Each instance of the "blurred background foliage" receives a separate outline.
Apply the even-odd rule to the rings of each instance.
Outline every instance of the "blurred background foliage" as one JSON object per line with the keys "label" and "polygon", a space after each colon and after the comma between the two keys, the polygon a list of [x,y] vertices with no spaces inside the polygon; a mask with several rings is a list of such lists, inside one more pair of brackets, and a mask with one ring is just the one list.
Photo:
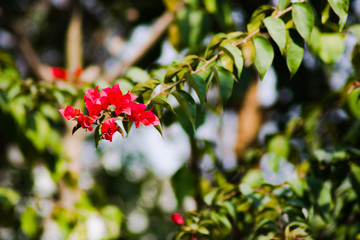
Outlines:
{"label": "blurred background foliage", "polygon": [[[347,92],[360,73],[360,0],[350,0],[347,21],[343,31],[339,31],[339,14],[334,12],[327,1],[310,1],[315,15],[315,27],[305,47],[304,58],[299,70],[292,78],[281,52],[275,47],[275,56],[272,66],[261,82],[253,66],[255,52],[252,43],[242,46],[245,63],[241,77],[235,83],[229,100],[223,109],[215,91],[209,90],[206,109],[196,105],[195,131],[174,99],[168,99],[175,111],[158,109],[163,125],[164,141],[154,129],[134,129],[124,141],[118,135],[112,144],[102,142],[95,152],[93,142],[93,134],[81,131],[71,136],[72,125],[64,121],[57,110],[69,104],[84,108],[82,101],[85,90],[95,86],[106,87],[118,83],[124,93],[136,86],[144,102],[147,96],[139,84],[151,79],[166,81],[166,72],[171,62],[193,54],[202,57],[213,35],[223,32],[247,31],[252,14],[264,4],[278,6],[279,1],[256,0],[250,1],[216,0],[174,0],[152,1],[130,0],[115,1],[103,0],[15,0],[0,2],[0,239],[146,239],[200,239],[360,239],[360,151],[359,140],[360,122],[359,89]],[[68,69],[70,76],[66,81],[51,78],[51,65]],[[186,224],[178,228],[171,221],[170,215],[175,212],[183,214]],[[83,67],[80,80],[70,75],[78,67]],[[229,59],[222,58],[221,62],[226,66]]]}

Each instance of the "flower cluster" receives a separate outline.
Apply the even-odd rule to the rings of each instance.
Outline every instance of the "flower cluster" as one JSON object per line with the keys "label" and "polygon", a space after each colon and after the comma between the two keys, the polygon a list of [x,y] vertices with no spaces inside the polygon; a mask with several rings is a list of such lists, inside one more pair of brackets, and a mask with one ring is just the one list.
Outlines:
{"label": "flower cluster", "polygon": [[135,103],[136,95],[129,93],[123,95],[118,84],[114,85],[115,86],[102,89],[99,93],[98,86],[93,89],[87,90],[84,97],[84,102],[89,114],[85,115],[78,109],[68,106],[64,109],[59,110],[62,115],[68,120],[76,120],[78,125],[74,127],[75,130],[81,127],[90,131],[93,129],[92,125],[94,124],[99,126],[101,131],[101,137],[111,142],[114,133],[118,131],[122,132],[121,128],[117,125],[116,120],[129,121],[134,121],[137,129],[142,124],[146,126],[160,125],[160,122],[156,115],[150,111],[146,111],[146,104]]}
{"label": "flower cluster", "polygon": [[[67,81],[69,77],[69,74],[67,70],[62,68],[55,67],[51,67],[50,69],[53,79],[58,79],[63,81]],[[77,67],[72,74],[73,74],[74,79],[77,81],[79,80],[80,76],[82,73],[82,69],[81,67]]]}

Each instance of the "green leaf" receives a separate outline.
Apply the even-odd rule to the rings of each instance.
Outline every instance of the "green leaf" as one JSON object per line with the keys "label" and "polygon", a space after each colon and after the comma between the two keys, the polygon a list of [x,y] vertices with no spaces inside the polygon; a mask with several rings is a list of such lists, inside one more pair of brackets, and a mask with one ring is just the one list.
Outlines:
{"label": "green leaf", "polygon": [[196,177],[194,173],[185,165],[184,165],[175,173],[171,179],[171,182],[176,198],[181,205],[183,201],[187,196],[191,196],[196,192],[195,187]]}
{"label": "green leaf", "polygon": [[303,58],[304,50],[304,42],[303,40],[296,30],[292,29],[289,29],[288,35],[288,39],[286,53],[286,62],[291,75],[291,77],[293,77],[297,71],[301,64]]}
{"label": "green leaf", "polygon": [[262,80],[270,67],[273,61],[274,57],[274,52],[272,47],[269,41],[263,37],[259,36],[253,38],[253,40],[255,47],[256,54],[255,55],[255,65],[260,74],[261,78]]}
{"label": "green leaf", "polygon": [[210,41],[210,42],[207,47],[205,53],[205,59],[207,59],[211,57],[215,52],[216,49],[220,44],[223,40],[227,38],[225,34],[223,33],[219,33],[215,35],[214,35]]}
{"label": "green leaf", "polygon": [[352,186],[356,193],[358,201],[359,204],[360,202],[360,166],[357,165],[353,163],[351,163],[350,166],[350,181]]}
{"label": "green leaf", "polygon": [[212,66],[211,68],[214,73],[215,77],[216,80],[219,86],[219,91],[222,105],[225,106],[225,105],[230,97],[231,96],[233,87],[234,79],[232,74],[224,68],[220,66],[215,66],[217,67]]}
{"label": "green leaf", "polygon": [[194,99],[186,92],[182,90],[178,90],[171,93],[175,96],[175,97],[179,103],[181,108],[184,112],[187,118],[190,122],[194,130],[195,130],[196,118],[196,105]]}
{"label": "green leaf", "polygon": [[274,41],[275,41],[279,48],[282,54],[283,53],[284,53],[286,42],[286,31],[284,22],[281,19],[272,17],[268,17],[264,19],[264,23],[270,35]]}
{"label": "green leaf", "polygon": [[96,127],[94,133],[94,137],[95,149],[97,148],[100,143],[102,139],[101,129],[100,125]]}
{"label": "green leaf", "polygon": [[325,221],[329,221],[331,214],[331,209],[332,199],[331,194],[329,189],[326,185],[325,182],[313,177],[307,177],[306,180],[307,183],[310,191],[310,198],[311,200],[314,205],[315,209]]}
{"label": "green leaf", "polygon": [[125,130],[127,134],[128,137],[131,128],[134,122],[132,121],[123,121],[122,123]]}
{"label": "green leaf", "polygon": [[301,198],[304,196],[305,190],[305,184],[303,180],[301,179],[291,179],[287,181],[289,184],[291,188],[295,193],[295,194]]}
{"label": "green leaf", "polygon": [[237,75],[238,79],[240,79],[243,68],[244,61],[243,59],[241,50],[237,47],[234,46],[230,44],[225,44],[225,45],[221,47],[221,50],[225,52],[227,55],[231,57],[237,69]]}
{"label": "green leaf", "polygon": [[328,0],[329,3],[331,7],[334,11],[339,17],[339,21],[340,29],[338,30],[342,31],[346,23],[348,15],[349,4],[349,0]]}
{"label": "green leaf", "polygon": [[80,128],[82,127],[80,126],[82,125],[79,124],[75,125],[72,131],[72,135]]}
{"label": "green leaf", "polygon": [[175,114],[176,114],[173,108],[166,97],[160,95],[158,96],[157,96],[151,100],[151,103],[163,106]]}
{"label": "green leaf", "polygon": [[150,79],[150,77],[148,73],[142,69],[138,67],[132,67],[127,70],[125,77],[129,78],[134,82],[141,83],[146,81]]}
{"label": "green leaf", "polygon": [[258,9],[254,11],[247,26],[248,33],[250,34],[258,30],[259,30],[260,27],[263,20],[267,15],[269,13],[273,10],[273,7],[269,5],[263,5],[258,8]]}
{"label": "green leaf", "polygon": [[170,64],[165,75],[165,83],[171,82],[173,78],[178,73],[185,68],[186,69],[188,69],[190,67],[189,63],[183,60],[178,60],[180,61],[175,61]]}
{"label": "green leaf", "polygon": [[324,24],[326,23],[329,17],[330,13],[330,5],[327,3],[326,2],[324,9],[322,10],[321,17],[321,23]]}
{"label": "green leaf", "polygon": [[353,68],[356,73],[356,74],[360,74],[360,44],[356,44],[352,52],[351,56],[351,60]]}
{"label": "green leaf", "polygon": [[312,30],[314,26],[314,14],[311,5],[307,3],[293,3],[292,15],[296,28],[300,34],[306,41],[310,40]]}
{"label": "green leaf", "polygon": [[23,212],[23,213],[21,217],[21,230],[27,235],[31,238],[35,237],[39,230],[39,223],[36,211],[33,208],[29,207]]}
{"label": "green leaf", "polygon": [[154,127],[160,134],[163,139],[164,139],[163,132],[162,133],[162,128],[161,124],[157,125],[154,125]]}
{"label": "green leaf", "polygon": [[283,10],[290,4],[291,0],[279,0],[278,8],[281,12]]}
{"label": "green leaf", "polygon": [[204,105],[206,98],[206,84],[205,80],[201,77],[195,74],[190,74],[188,71],[186,74],[185,72],[185,77],[190,86],[194,89],[199,99],[202,106]]}
{"label": "green leaf", "polygon": [[232,228],[232,225],[230,221],[225,215],[219,214],[214,214],[213,217],[215,218],[224,225],[227,229],[229,232]]}

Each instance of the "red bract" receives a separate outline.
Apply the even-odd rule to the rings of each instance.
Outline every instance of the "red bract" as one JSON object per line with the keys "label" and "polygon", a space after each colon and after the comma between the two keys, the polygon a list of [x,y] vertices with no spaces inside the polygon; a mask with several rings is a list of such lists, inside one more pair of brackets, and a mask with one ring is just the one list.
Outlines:
{"label": "red bract", "polygon": [[107,98],[107,102],[106,107],[109,105],[114,105],[115,107],[115,111],[116,115],[120,115],[118,114],[123,113],[130,115],[131,113],[131,105],[133,102],[137,97],[136,95],[128,93],[124,95],[122,93],[118,83],[111,88],[109,87],[102,90],[106,94]]}
{"label": "red bract", "polygon": [[82,128],[86,128],[90,131],[94,130],[93,129],[92,125],[93,123],[97,118],[96,116],[91,117],[81,114],[80,114],[77,119],[78,124],[80,124]]}
{"label": "red bract", "polygon": [[136,122],[135,123],[137,129],[140,125],[140,124],[144,124],[146,126],[152,126],[160,124],[160,122],[156,115],[150,111],[145,111],[146,105],[144,104],[139,104],[133,103],[131,106],[131,115],[130,115],[128,120]]}
{"label": "red bract", "polygon": [[68,106],[64,109],[60,109],[59,112],[68,120],[70,120],[81,114],[81,111],[78,109],[76,109],[71,106],[66,105]]}
{"label": "red bract", "polygon": [[67,71],[65,69],[54,67],[49,68],[51,69],[51,73],[54,79],[60,79],[66,81],[68,76],[67,75]]}
{"label": "red bract", "polygon": [[109,141],[112,142],[112,137],[115,132],[117,132],[117,126],[115,122],[115,118],[110,118],[106,120],[105,120],[101,127],[101,131],[104,135],[104,138]]}
{"label": "red bract", "polygon": [[179,213],[174,213],[176,214],[172,214],[171,217],[172,221],[176,224],[180,225],[184,225],[184,221],[182,217]]}
{"label": "red bract", "polygon": [[108,104],[107,103],[107,97],[105,93],[103,92],[98,92],[98,86],[96,86],[95,89],[91,89],[86,91],[84,98],[86,108],[88,109],[90,117],[91,116],[98,116],[102,110],[107,108]]}
{"label": "red bract", "polygon": [[197,238],[193,237],[191,237],[191,240],[197,240]]}
{"label": "red bract", "polygon": [[74,76],[76,81],[80,79],[80,75],[81,75],[83,70],[82,67],[77,67],[74,72]]}

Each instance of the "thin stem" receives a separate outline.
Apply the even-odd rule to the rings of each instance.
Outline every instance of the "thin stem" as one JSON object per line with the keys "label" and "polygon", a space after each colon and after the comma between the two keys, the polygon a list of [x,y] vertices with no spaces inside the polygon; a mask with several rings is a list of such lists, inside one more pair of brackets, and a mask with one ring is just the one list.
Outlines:
{"label": "thin stem", "polygon": [[185,81],[185,78],[182,79],[168,86],[163,89],[158,93],[156,93],[149,99],[145,105],[148,106],[151,102],[152,100],[158,96],[163,94],[170,89],[179,84]]}

